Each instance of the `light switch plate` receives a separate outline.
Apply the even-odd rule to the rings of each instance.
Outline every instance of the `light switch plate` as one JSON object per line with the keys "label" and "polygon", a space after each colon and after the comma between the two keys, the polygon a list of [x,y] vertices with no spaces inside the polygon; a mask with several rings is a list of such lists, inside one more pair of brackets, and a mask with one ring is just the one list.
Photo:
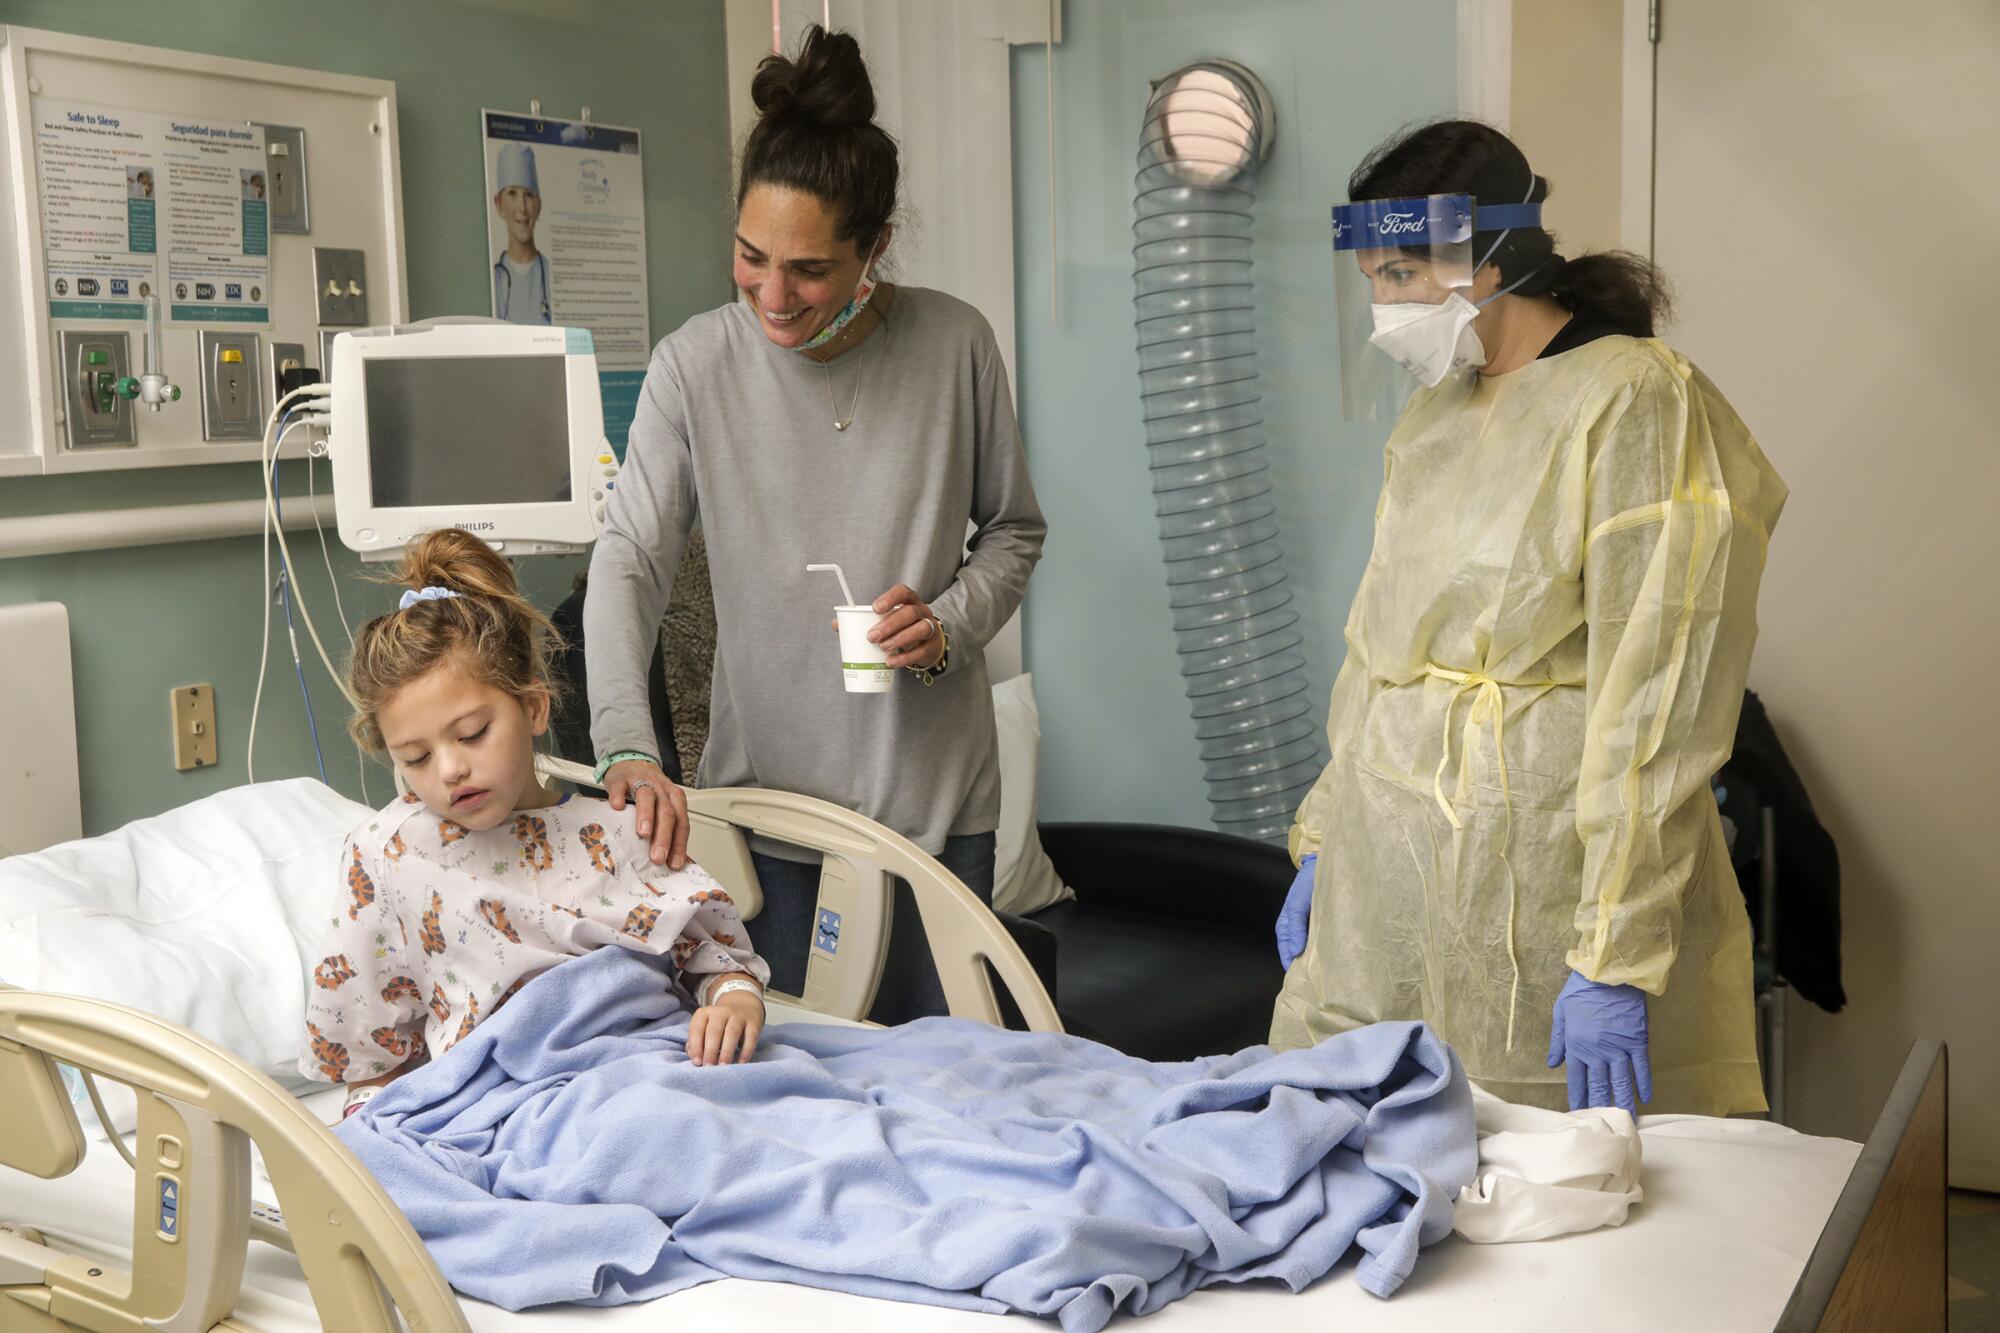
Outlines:
{"label": "light switch plate", "polygon": [[215,726],[215,707],[212,687],[206,683],[172,689],[171,699],[175,768],[182,771],[215,766],[218,760]]}
{"label": "light switch plate", "polygon": [[360,250],[313,247],[314,286],[319,324],[323,326],[356,327],[368,324],[367,283],[364,252]]}
{"label": "light switch plate", "polygon": [[266,138],[266,171],[269,230],[275,234],[310,234],[310,220],[306,160],[305,131],[297,126],[262,125]]}

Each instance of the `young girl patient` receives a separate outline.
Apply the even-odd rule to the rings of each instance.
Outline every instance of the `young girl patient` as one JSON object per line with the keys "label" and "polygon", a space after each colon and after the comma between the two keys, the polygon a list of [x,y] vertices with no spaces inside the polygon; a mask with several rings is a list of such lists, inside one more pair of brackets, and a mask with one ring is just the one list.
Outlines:
{"label": "young girl patient", "polygon": [[313,980],[301,1069],[308,1077],[351,1085],[348,1110],[426,1057],[441,1055],[537,975],[567,958],[610,944],[671,957],[697,1007],[686,1040],[690,1060],[702,1066],[750,1059],[765,1021],[761,990],[770,977],[727,893],[698,866],[670,872],[649,862],[647,843],[601,799],[556,796],[541,785],[533,769],[534,740],[547,730],[551,701],[545,666],[549,622],[521,597],[511,566],[474,537],[450,528],[422,536],[404,554],[402,608],[368,622],[355,638],[349,682],[359,707],[351,729],[365,747],[389,754],[410,792],[351,834],[342,854],[343,883]]}

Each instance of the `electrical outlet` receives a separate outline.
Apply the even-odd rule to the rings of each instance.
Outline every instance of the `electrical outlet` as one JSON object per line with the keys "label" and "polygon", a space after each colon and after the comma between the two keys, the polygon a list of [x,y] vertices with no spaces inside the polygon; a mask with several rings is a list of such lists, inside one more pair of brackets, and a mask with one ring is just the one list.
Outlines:
{"label": "electrical outlet", "polygon": [[68,447],[72,449],[136,445],[135,422],[131,399],[119,392],[119,385],[131,376],[129,334],[94,331],[63,331],[59,339],[59,364],[64,382]]}
{"label": "electrical outlet", "polygon": [[314,246],[313,263],[318,322],[322,326],[365,326],[368,322],[368,309],[364,251]]}
{"label": "electrical outlet", "polygon": [[212,686],[205,684],[175,688],[170,693],[175,766],[180,771],[215,766],[219,759],[215,731],[215,706]]}
{"label": "electrical outlet", "polygon": [[281,401],[284,391],[282,387],[284,374],[288,370],[307,368],[305,344],[273,342],[270,351],[270,372],[266,383],[270,393],[269,401],[275,406]]}
{"label": "electrical outlet", "polygon": [[305,131],[300,127],[263,125],[266,138],[266,169],[269,228],[273,234],[310,234],[310,223],[306,165]]}
{"label": "electrical outlet", "polygon": [[261,341],[258,335],[203,329],[198,334],[201,371],[200,392],[204,440],[261,440],[263,432]]}

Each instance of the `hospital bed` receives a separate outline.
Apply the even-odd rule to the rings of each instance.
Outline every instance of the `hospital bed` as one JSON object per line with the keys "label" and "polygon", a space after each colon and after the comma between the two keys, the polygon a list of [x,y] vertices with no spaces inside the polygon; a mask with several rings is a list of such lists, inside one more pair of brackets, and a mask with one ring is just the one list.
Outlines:
{"label": "hospital bed", "polygon": [[[821,1330],[998,1330],[998,1317],[730,1278],[638,1306],[511,1313],[454,1295],[397,1207],[324,1124],[339,1115],[338,1089],[295,1097],[240,1057],[161,1017],[99,999],[0,988],[0,1333],[55,1330],[396,1329],[568,1330],[601,1333],[721,1318],[746,1327],[806,1326]],[[1461,1330],[1465,1327],[1680,1329],[1944,1328],[1944,1052],[1930,1043],[1916,1048],[1867,1146],[1805,1136],[1766,1122],[1666,1116],[1642,1120],[1645,1200],[1622,1227],[1529,1244],[1473,1245],[1454,1237],[1424,1253],[1410,1282],[1388,1302],[1365,1295],[1344,1265],[1297,1296],[1271,1284],[1207,1288],[1148,1319],[1160,1333],[1206,1333],[1253,1324],[1265,1329]],[[855,1022],[867,1011],[885,952],[889,874],[913,885],[952,1013],[998,1022],[997,980],[1032,1029],[1059,1030],[1054,1010],[1019,949],[966,888],[906,840],[840,808],[778,792],[690,791],[692,853],[750,909],[759,902],[745,837],[754,832],[827,852],[821,927],[839,948],[815,947],[804,996],[773,1000],[771,1022]],[[136,1091],[135,1166],[86,1138],[57,1060]]]}

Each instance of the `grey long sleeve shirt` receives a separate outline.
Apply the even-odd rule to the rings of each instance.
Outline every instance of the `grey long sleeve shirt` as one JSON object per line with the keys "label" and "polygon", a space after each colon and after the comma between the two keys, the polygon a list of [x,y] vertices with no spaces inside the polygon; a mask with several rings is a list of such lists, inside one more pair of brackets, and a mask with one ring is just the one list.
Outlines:
{"label": "grey long sleeve shirt", "polygon": [[[736,304],[695,317],[656,347],[592,564],[584,618],[595,751],[657,751],[644,676],[688,533],[700,521],[708,547],[718,624],[709,734],[699,785],[777,788],[827,799],[884,823],[936,854],[947,836],[992,832],[998,823],[1000,781],[985,646],[1018,608],[1045,537],[998,348],[989,324],[973,307],[938,291],[901,287],[886,323],[856,348],[825,364],[767,341],[748,308]],[[904,672],[885,695],[846,694],[831,610],[841,597],[832,575],[804,572],[808,563],[840,563],[860,603],[907,582],[932,608],[951,634],[951,668],[931,686]]]}

